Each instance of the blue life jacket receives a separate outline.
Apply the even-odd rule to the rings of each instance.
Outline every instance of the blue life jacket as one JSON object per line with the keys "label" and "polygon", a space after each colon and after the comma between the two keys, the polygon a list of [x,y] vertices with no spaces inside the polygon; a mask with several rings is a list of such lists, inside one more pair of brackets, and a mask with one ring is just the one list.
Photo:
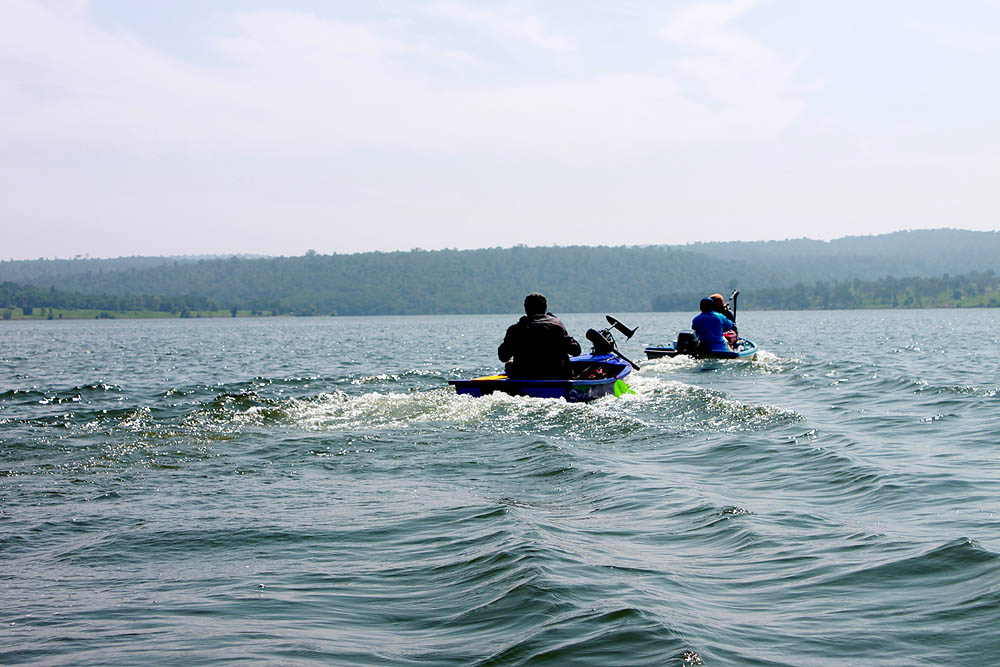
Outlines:
{"label": "blue life jacket", "polygon": [[704,312],[696,316],[692,322],[692,328],[696,333],[705,349],[714,352],[726,352],[730,349],[722,334],[726,331],[734,328],[733,322],[719,312]]}

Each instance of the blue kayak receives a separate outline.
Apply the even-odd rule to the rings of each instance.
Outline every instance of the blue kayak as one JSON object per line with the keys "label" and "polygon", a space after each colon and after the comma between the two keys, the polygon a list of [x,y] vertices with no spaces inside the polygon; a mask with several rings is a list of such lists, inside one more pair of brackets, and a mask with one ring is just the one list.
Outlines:
{"label": "blue kayak", "polygon": [[[688,329],[679,332],[674,343],[670,345],[645,347],[645,352],[648,359],[655,359],[665,357],[688,356],[700,359],[736,359],[745,358],[754,359],[759,348],[753,341],[737,336],[735,343],[730,343],[731,349],[724,351],[705,350],[695,331]],[[732,306],[731,319],[735,323],[737,300],[740,294],[739,290],[733,290],[731,297]]]}
{"label": "blue kayak", "polygon": [[[561,398],[571,402],[586,402],[609,395],[616,395],[628,390],[623,381],[631,371],[630,363],[615,353],[601,354],[587,354],[570,358],[571,377],[567,379],[513,379],[503,374],[487,376],[465,380],[449,380],[449,384],[455,386],[458,393],[479,397],[497,392],[515,396],[524,396],[542,398]],[[616,394],[617,382],[621,383]]]}
{"label": "blue kayak", "polygon": [[729,351],[706,351],[694,344],[689,344],[684,335],[691,332],[682,332],[676,343],[660,347],[646,347],[645,352],[648,359],[655,359],[665,357],[688,356],[701,359],[725,359],[754,358],[758,351],[758,347],[753,341],[743,338],[738,338],[735,346]]}

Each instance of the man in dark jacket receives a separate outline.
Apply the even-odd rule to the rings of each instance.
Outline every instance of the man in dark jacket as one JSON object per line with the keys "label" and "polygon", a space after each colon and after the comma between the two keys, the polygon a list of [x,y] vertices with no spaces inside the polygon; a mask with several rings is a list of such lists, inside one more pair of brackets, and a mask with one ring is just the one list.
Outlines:
{"label": "man in dark jacket", "polygon": [[544,294],[532,293],[525,297],[524,303],[525,315],[508,328],[503,342],[498,349],[499,360],[505,363],[507,376],[522,379],[560,379],[570,377],[569,356],[581,354],[581,348],[578,342],[570,336],[562,322],[552,314],[547,312],[547,302]]}

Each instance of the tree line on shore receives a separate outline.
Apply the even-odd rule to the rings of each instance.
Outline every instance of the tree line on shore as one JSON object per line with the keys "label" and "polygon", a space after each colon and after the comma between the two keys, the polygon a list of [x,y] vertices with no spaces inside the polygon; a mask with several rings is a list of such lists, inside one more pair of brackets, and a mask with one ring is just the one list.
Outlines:
{"label": "tree line on shore", "polygon": [[[145,295],[129,296],[105,294],[92,295],[73,291],[56,290],[53,286],[49,289],[3,281],[0,285],[0,318],[11,319],[15,309],[20,310],[22,315],[28,317],[47,317],[55,319],[65,312],[88,311],[100,311],[97,317],[113,318],[115,313],[138,312],[157,313],[186,317],[195,312],[216,312],[231,309],[233,317],[239,311],[231,306],[224,307],[217,300],[197,295],[168,296],[156,295]],[[264,313],[255,311],[251,314],[259,315]]]}
{"label": "tree line on shore", "polygon": [[[761,288],[740,295],[739,307],[758,310],[808,310],[892,308],[983,307],[1000,307],[1000,277],[992,270],[952,276],[895,278],[887,276],[874,281],[851,280],[847,281],[818,281],[811,285],[798,283],[789,288]],[[694,309],[704,294],[688,292],[658,295],[653,301],[653,311],[670,312]]]}
{"label": "tree line on shore", "polygon": [[[896,278],[887,276],[874,281],[819,281],[810,285],[798,283],[788,288],[762,288],[744,292],[738,301],[741,308],[757,310],[855,309],[864,308],[996,307],[1000,307],[1000,277],[992,270],[952,276]],[[263,306],[260,301],[222,301],[199,295],[96,295],[4,282],[0,284],[0,317],[10,320],[16,308],[29,317],[48,316],[54,318],[62,311],[99,311],[109,318],[119,313],[144,311],[186,317],[192,313],[228,311],[234,318],[238,313],[253,316],[290,314],[299,316],[334,315],[338,312],[322,312],[314,306],[296,309],[287,305],[288,301],[280,299]],[[686,291],[659,295],[652,299],[650,306],[653,311],[694,311],[705,292]]]}
{"label": "tree line on shore", "polygon": [[[1000,233],[941,229],[822,241],[806,239],[760,242],[718,242],[680,246],[573,246],[424,250],[323,255],[312,251],[293,257],[187,257],[0,261],[0,283],[11,283],[0,306],[93,309],[106,313],[143,312],[181,316],[197,312],[253,314],[364,315],[516,313],[525,293],[543,291],[556,312],[630,312],[695,309],[702,291],[724,293],[738,286],[745,293],[740,305],[750,308],[833,308],[991,305],[992,287],[986,284],[1000,256]],[[921,280],[941,280],[944,273],[966,275],[984,291],[972,295],[969,286],[949,276],[947,286]]]}

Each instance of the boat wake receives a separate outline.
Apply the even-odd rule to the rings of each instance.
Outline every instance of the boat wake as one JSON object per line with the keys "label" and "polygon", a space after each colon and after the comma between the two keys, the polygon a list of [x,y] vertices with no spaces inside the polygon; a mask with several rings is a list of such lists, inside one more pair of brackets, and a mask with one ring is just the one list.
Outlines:
{"label": "boat wake", "polygon": [[753,358],[721,359],[699,359],[686,355],[681,355],[674,357],[663,357],[648,360],[643,363],[643,370],[647,372],[660,373],[669,372],[702,371],[724,372],[742,375],[768,375],[785,373],[795,368],[798,363],[797,359],[781,357],[769,351],[761,350]]}

